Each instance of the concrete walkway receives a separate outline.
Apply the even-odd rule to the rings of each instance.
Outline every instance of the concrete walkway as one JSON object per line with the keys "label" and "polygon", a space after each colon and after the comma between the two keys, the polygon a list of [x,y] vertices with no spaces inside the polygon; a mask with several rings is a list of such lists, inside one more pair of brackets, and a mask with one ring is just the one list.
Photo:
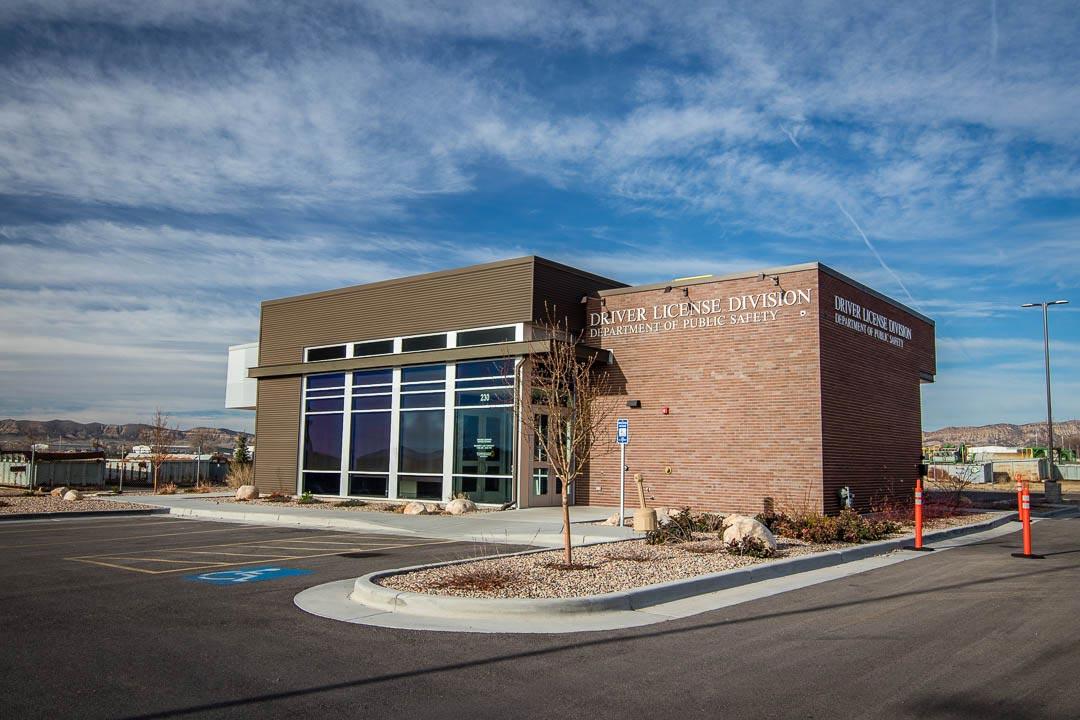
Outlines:
{"label": "concrete walkway", "polygon": [[[312,508],[283,507],[261,504],[220,502],[231,495],[173,495],[121,496],[109,499],[168,508],[170,515],[220,521],[415,536],[491,544],[511,544],[544,547],[563,547],[561,507],[551,507],[472,514],[460,516],[410,516],[388,513]],[[629,528],[587,524],[605,519],[618,512],[617,508],[591,506],[570,508],[572,541],[574,545],[616,541],[642,536]]]}

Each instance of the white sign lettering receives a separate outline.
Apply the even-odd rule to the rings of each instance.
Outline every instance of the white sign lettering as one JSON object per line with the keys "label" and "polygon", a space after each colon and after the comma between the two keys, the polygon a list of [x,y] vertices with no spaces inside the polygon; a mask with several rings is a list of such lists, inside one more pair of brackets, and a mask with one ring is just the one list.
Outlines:
{"label": "white sign lettering", "polygon": [[900,348],[905,347],[905,341],[910,341],[913,335],[911,328],[907,326],[840,296],[836,296],[834,304],[836,310],[834,320],[838,324]]}
{"label": "white sign lettering", "polygon": [[681,302],[608,310],[590,313],[588,337],[592,338],[665,332],[681,329],[694,329],[740,325],[776,321],[784,308],[812,304],[812,289],[801,289],[698,300],[685,300]]}

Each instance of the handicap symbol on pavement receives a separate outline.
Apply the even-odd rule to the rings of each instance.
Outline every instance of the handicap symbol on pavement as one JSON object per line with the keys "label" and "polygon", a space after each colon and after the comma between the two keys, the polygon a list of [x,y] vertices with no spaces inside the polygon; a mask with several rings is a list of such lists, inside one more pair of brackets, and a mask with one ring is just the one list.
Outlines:
{"label": "handicap symbol on pavement", "polygon": [[306,570],[274,567],[266,567],[248,568],[233,570],[209,572],[196,575],[185,576],[186,579],[221,585],[228,585],[260,581],[282,577],[309,574],[313,571]]}

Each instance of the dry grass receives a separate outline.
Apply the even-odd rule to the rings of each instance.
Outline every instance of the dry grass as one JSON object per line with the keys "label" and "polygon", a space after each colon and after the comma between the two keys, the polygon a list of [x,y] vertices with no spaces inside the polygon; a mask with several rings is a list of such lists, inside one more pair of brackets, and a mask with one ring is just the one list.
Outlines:
{"label": "dry grass", "polygon": [[165,495],[173,495],[177,493],[177,485],[174,483],[168,483],[160,486],[158,494]]}
{"label": "dry grass", "polygon": [[233,463],[226,478],[226,482],[229,488],[236,489],[244,485],[254,485],[254,468],[252,463],[240,465]]}

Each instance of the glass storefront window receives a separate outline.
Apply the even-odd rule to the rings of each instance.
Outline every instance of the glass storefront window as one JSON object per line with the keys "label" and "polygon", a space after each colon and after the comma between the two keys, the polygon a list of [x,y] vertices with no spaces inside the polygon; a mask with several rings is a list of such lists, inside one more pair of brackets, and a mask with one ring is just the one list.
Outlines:
{"label": "glass storefront window", "polygon": [[388,475],[349,474],[349,495],[359,496],[388,497]]}
{"label": "glass storefront window", "polygon": [[430,476],[417,476],[401,475],[398,479],[398,494],[400,498],[428,500],[433,500],[437,501],[442,499],[442,480],[441,476],[434,477]]}
{"label": "glass storefront window", "polygon": [[343,415],[339,413],[308,415],[305,419],[303,470],[335,470],[340,471],[342,448],[341,444]]}
{"label": "glass storefront window", "polygon": [[391,441],[391,414],[387,412],[355,413],[352,418],[350,445],[351,460],[349,469],[353,471],[388,472],[389,468]]}
{"label": "glass storefront window", "polygon": [[[396,370],[384,368],[307,376],[304,382],[304,409],[300,490],[321,494],[389,498],[391,485],[397,488],[395,497],[403,499],[444,500],[448,490],[467,493],[477,503],[505,503],[513,498],[514,423],[514,361],[499,359],[459,363],[455,367],[453,388],[447,386],[447,365],[410,366]],[[452,458],[450,488],[444,486],[444,461]],[[454,408],[448,416],[446,405],[449,389],[453,389]],[[396,453],[396,478],[391,473],[391,461]],[[445,425],[449,419],[454,423],[451,433]]]}
{"label": "glass storefront window", "polygon": [[340,473],[304,472],[302,479],[302,491],[314,494],[337,495],[340,493]]}
{"label": "glass storefront window", "polygon": [[444,427],[445,423],[443,409],[432,410],[402,411],[400,417],[400,445],[399,470],[408,473],[442,473],[444,442]]}

